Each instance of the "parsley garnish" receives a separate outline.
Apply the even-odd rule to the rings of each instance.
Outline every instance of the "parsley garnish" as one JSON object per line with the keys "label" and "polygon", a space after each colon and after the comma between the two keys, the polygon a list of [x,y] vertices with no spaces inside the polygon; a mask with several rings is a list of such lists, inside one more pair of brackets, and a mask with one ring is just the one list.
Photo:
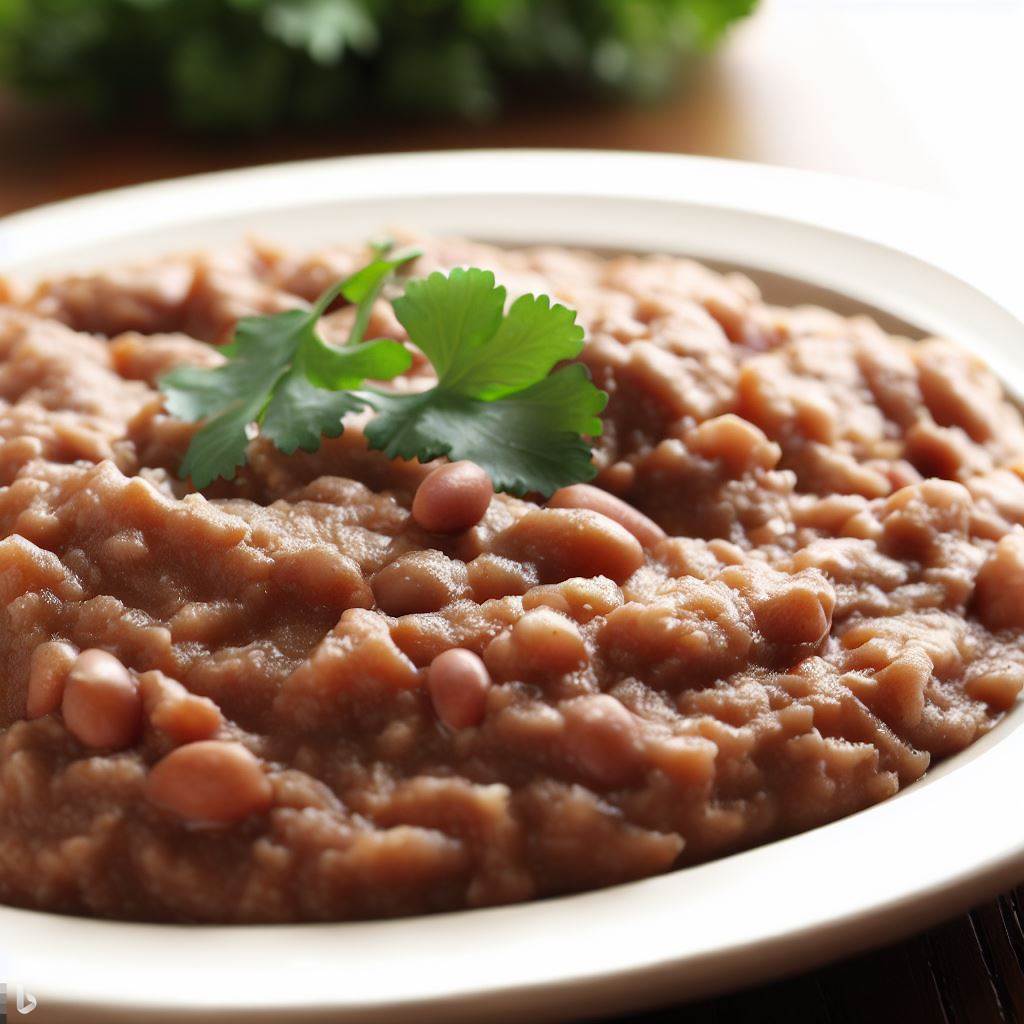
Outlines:
{"label": "parsley garnish", "polygon": [[[588,439],[601,434],[600,413],[608,400],[582,365],[554,366],[581,353],[584,332],[575,322],[575,313],[545,296],[521,295],[505,313],[506,292],[485,269],[459,269],[411,282],[392,306],[412,341],[431,362],[439,378],[435,386],[419,393],[394,393],[364,387],[364,379],[387,380],[409,367],[409,353],[395,341],[361,341],[373,302],[388,275],[409,256],[379,259],[324,294],[313,309],[240,320],[228,363],[212,370],[185,366],[161,378],[170,412],[189,421],[214,416],[194,437],[180,471],[201,488],[220,476],[230,479],[244,460],[253,425],[284,452],[317,449],[321,435],[339,436],[344,414],[368,406],[377,413],[364,428],[369,446],[393,457],[426,461],[442,456],[471,460],[488,472],[496,489],[516,494],[535,492],[548,495],[560,487],[595,476]],[[349,345],[340,349],[325,344],[315,334],[316,321],[338,294],[359,304]]]}

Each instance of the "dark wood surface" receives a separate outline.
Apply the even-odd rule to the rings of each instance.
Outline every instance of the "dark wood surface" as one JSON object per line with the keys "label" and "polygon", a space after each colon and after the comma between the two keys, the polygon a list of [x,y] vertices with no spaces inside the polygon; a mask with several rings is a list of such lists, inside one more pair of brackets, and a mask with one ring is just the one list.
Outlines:
{"label": "dark wood surface", "polygon": [[772,1022],[821,1022],[825,1024],[889,1024],[1013,1024],[1024,1019],[1024,931],[1022,927],[1022,890],[1013,890],[965,915],[908,940],[798,977],[679,1010],[668,1010],[643,1018],[649,1024],[664,1024],[678,1020],[702,1024]]}
{"label": "dark wood surface", "polygon": [[[558,111],[521,111],[492,126],[409,124],[311,138],[283,135],[257,141],[203,141],[182,139],[158,125],[143,125],[105,132],[70,118],[22,110],[0,97],[0,214],[108,187],[204,171],[291,159],[350,153],[492,146],[577,146],[744,155],[735,126],[742,121],[715,65],[706,67],[686,96],[653,110],[587,108]],[[673,1008],[632,1019],[654,1024],[684,1021],[699,1024],[782,1022],[945,1024],[1024,1024],[1024,892],[1022,888],[910,940],[776,983],[689,1006]]]}
{"label": "dark wood surface", "polygon": [[958,918],[904,942],[766,986],[682,1008],[669,1009],[639,1018],[642,1024],[668,1024],[679,1021],[694,1024],[765,1024],[769,1022],[839,1024],[1013,1024],[1024,1019],[1024,931],[1022,927],[1022,890],[1015,890]]}

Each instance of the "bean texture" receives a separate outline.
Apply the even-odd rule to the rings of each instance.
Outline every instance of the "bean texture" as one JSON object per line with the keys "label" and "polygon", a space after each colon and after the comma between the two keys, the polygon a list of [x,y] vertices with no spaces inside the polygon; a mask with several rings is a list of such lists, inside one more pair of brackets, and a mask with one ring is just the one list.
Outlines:
{"label": "bean texture", "polygon": [[57,711],[61,706],[66,678],[77,656],[77,650],[71,645],[62,641],[50,641],[39,646],[32,654],[27,695],[26,715],[31,720]]}
{"label": "bean texture", "polygon": [[527,612],[513,627],[511,635],[513,645],[519,653],[521,661],[532,671],[560,674],[582,667],[587,658],[585,646],[577,625],[566,615],[548,607],[539,607]]}
{"label": "bean texture", "polygon": [[564,708],[566,748],[586,775],[601,784],[612,786],[625,784],[633,778],[640,769],[641,753],[638,744],[638,727],[632,715],[618,700],[606,693],[571,700]]}

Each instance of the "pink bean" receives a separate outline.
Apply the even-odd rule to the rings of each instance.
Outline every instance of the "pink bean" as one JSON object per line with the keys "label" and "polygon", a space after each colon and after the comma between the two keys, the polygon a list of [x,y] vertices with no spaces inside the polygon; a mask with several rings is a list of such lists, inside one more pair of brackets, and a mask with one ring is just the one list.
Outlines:
{"label": "pink bean", "polygon": [[487,694],[491,684],[491,678],[482,660],[473,652],[459,647],[444,652],[433,659],[427,677],[427,688],[438,718],[451,729],[457,730],[479,724],[486,712]]}
{"label": "pink bean", "polygon": [[272,804],[273,790],[259,759],[239,742],[207,740],[192,743],[176,748],[152,768],[147,781],[146,794],[150,802],[193,824],[212,825],[226,825],[241,821],[253,814],[265,813]]}
{"label": "pink bean", "polygon": [[142,702],[137,682],[117,658],[105,651],[92,649],[81,653],[75,661],[67,677],[61,705],[65,726],[82,744],[97,748],[123,748],[132,744],[140,732],[142,721]]}
{"label": "pink bean", "polygon": [[667,536],[659,525],[632,506],[611,494],[589,484],[575,484],[556,491],[547,504],[553,508],[581,508],[600,513],[622,526],[636,537],[644,547],[650,547]]}
{"label": "pink bean", "polygon": [[477,465],[467,460],[439,466],[418,486],[412,506],[412,516],[420,526],[433,533],[449,534],[462,532],[476,525],[487,511],[493,494],[493,487],[489,476]]}

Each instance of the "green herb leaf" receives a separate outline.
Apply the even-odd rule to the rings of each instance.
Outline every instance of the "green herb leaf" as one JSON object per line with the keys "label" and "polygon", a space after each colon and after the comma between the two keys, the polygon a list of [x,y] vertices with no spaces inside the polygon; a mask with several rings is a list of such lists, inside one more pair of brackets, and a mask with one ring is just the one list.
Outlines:
{"label": "green herb leaf", "polygon": [[369,444],[391,456],[424,461],[441,456],[474,461],[488,472],[496,489],[519,495],[533,490],[546,495],[567,484],[591,479],[595,473],[586,436],[599,436],[603,427],[599,418],[608,396],[593,385],[585,368],[578,364],[550,373],[555,364],[580,354],[584,332],[575,322],[575,313],[543,296],[522,296],[503,317],[506,292],[488,271],[471,269],[432,274],[428,279],[409,283],[404,295],[393,303],[397,317],[438,372],[438,385],[422,393],[401,395],[372,391],[361,396],[379,413],[365,428]]}
{"label": "green herb leaf", "polygon": [[590,446],[581,435],[600,436],[601,428],[600,414],[608,397],[592,384],[584,366],[574,365],[562,369],[530,387],[491,402],[474,399],[437,388],[416,395],[371,394],[366,401],[380,413],[365,427],[369,444],[391,457],[426,460],[442,456],[473,461],[489,473],[495,489],[518,495],[534,491],[547,496],[562,486],[591,479],[595,476]]}
{"label": "green herb leaf", "polygon": [[398,270],[422,254],[416,249],[406,249],[391,255],[392,244],[389,240],[373,247],[376,259],[350,276],[340,287],[340,293],[350,302],[357,305],[357,316],[348,340],[348,345],[355,345],[363,340],[373,305],[389,278]]}
{"label": "green herb leaf", "polygon": [[583,348],[584,331],[575,322],[575,312],[557,304],[552,306],[547,296],[523,295],[516,300],[488,343],[449,375],[445,383],[446,388],[487,400],[493,400],[516,392],[547,375],[558,362],[576,357]]}
{"label": "green herb leaf", "polygon": [[[521,295],[505,313],[506,291],[488,270],[460,269],[411,282],[394,304],[397,317],[437,371],[438,385],[420,393],[392,393],[364,387],[365,379],[388,380],[409,368],[412,359],[402,344],[386,339],[362,341],[373,303],[391,274],[418,253],[390,255],[384,246],[377,259],[325,293],[312,309],[240,320],[227,364],[214,369],[182,367],[161,379],[170,412],[187,420],[209,419],[193,439],[181,470],[201,488],[220,476],[230,479],[246,457],[247,445],[257,431],[286,453],[317,450],[324,438],[340,435],[345,414],[370,406],[377,414],[365,427],[368,444],[390,456],[427,461],[442,456],[473,461],[490,474],[495,488],[516,494],[545,493],[595,476],[588,437],[598,436],[607,395],[595,387],[582,364],[554,367],[579,355],[585,338],[573,312],[543,296]],[[329,345],[316,335],[317,320],[339,294],[358,305],[348,344],[341,348]]]}
{"label": "green herb leaf", "polygon": [[246,404],[239,404],[211,420],[195,437],[190,445],[178,474],[184,479],[191,478],[200,489],[219,477],[229,479],[233,477],[237,468],[245,464],[247,448],[250,438],[247,432],[248,426],[258,417],[258,409]]}
{"label": "green herb leaf", "polygon": [[[324,293],[310,310],[292,310],[269,316],[243,318],[238,322],[233,343],[221,350],[229,360],[217,368],[180,367],[164,375],[159,382],[169,412],[187,421],[210,419],[193,437],[180,473],[201,489],[219,477],[230,479],[245,461],[246,447],[257,429],[288,454],[299,448],[312,451],[319,446],[321,436],[339,436],[344,414],[362,407],[365,401],[350,392],[368,379],[387,380],[408,369],[412,358],[400,343],[386,339],[362,342],[372,305],[390,274],[419,254],[410,252],[379,258]],[[317,322],[339,295],[357,304],[356,321],[345,348],[328,345],[316,333]]]}
{"label": "green herb leaf", "polygon": [[394,301],[393,306],[397,317],[432,364],[440,382],[444,382],[453,366],[472,358],[497,331],[503,315],[505,290],[495,286],[494,275],[489,271],[472,268],[467,270],[455,269],[447,277],[437,271],[424,280],[410,282],[402,296]]}

